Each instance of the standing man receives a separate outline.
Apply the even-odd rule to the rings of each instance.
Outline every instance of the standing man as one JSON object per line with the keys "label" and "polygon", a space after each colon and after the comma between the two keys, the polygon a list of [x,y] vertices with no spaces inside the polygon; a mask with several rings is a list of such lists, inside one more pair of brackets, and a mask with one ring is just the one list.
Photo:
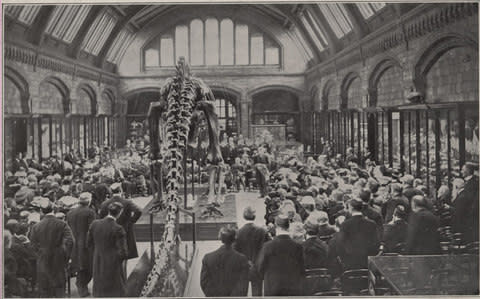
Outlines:
{"label": "standing man", "polygon": [[256,172],[256,176],[257,184],[259,185],[261,197],[265,197],[267,194],[268,181],[269,173],[268,167],[269,163],[269,159],[264,146],[260,146],[258,149],[258,154],[253,157],[253,161],[255,166]]}
{"label": "standing man", "polygon": [[247,296],[248,288],[248,271],[249,267],[247,258],[242,254],[234,250],[232,246],[235,240],[236,230],[229,227],[222,227],[219,233],[219,237],[223,244],[219,249],[205,255],[202,262],[201,277],[201,288],[207,297]]}
{"label": "standing man", "polygon": [[409,218],[409,226],[406,243],[406,254],[415,255],[432,255],[440,253],[440,240],[438,231],[439,225],[439,219],[432,212],[428,210],[428,203],[424,196],[420,195],[415,195],[412,199],[412,213]]}
{"label": "standing man", "polygon": [[127,248],[126,235],[125,231],[121,225],[117,224],[116,220],[122,215],[123,207],[121,203],[117,202],[112,202],[106,207],[108,214],[105,218],[93,221],[88,232],[88,245],[93,252],[93,297],[122,297],[126,296],[126,274],[122,264],[127,258]]}
{"label": "standing man", "polygon": [[40,204],[42,212],[45,215],[41,221],[33,226],[30,235],[32,245],[37,254],[37,280],[39,295],[41,297],[55,297],[59,298],[65,296],[66,276],[68,263],[73,243],[73,238],[72,233],[67,223],[56,218],[54,214],[53,203],[47,198],[42,198]]}
{"label": "standing man", "polygon": [[73,209],[67,213],[67,222],[72,230],[74,238],[74,243],[71,258],[72,260],[71,265],[71,269],[73,272],[77,272],[76,284],[78,291],[79,297],[86,297],[90,295],[88,291],[88,284],[92,277],[92,252],[88,249],[87,242],[87,234],[90,226],[96,217],[96,213],[89,207],[92,197],[91,193],[85,192],[80,194],[79,199],[79,206]]}
{"label": "standing man", "polygon": [[260,276],[264,281],[264,296],[300,296],[304,294],[305,272],[303,249],[302,245],[297,243],[291,239],[288,231],[290,222],[288,217],[284,215],[280,215],[275,218],[276,230],[276,237],[272,240],[265,243],[259,254],[257,261],[257,266]]}
{"label": "standing man", "polygon": [[262,296],[262,281],[255,267],[255,262],[260,251],[264,243],[270,239],[266,230],[266,229],[255,225],[254,221],[256,217],[256,210],[249,206],[248,205],[244,210],[243,216],[247,223],[238,231],[237,239],[234,245],[234,249],[240,253],[244,254],[247,258],[249,262],[249,280],[252,285],[252,296]]}
{"label": "standing man", "polygon": [[112,203],[116,202],[121,204],[123,208],[123,212],[116,219],[117,223],[121,225],[125,229],[127,243],[128,253],[127,257],[129,259],[138,257],[138,253],[136,244],[136,240],[133,226],[138,220],[142,214],[141,209],[129,199],[126,199],[123,197],[121,185],[120,183],[114,183],[111,188],[113,193],[112,198],[107,200],[102,204],[100,212],[100,216],[101,218],[105,217],[108,213],[108,206]]}

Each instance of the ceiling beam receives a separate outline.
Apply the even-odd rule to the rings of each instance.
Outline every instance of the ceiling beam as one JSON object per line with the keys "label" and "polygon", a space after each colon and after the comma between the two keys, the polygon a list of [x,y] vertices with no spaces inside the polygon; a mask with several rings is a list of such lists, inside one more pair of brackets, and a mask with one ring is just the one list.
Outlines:
{"label": "ceiling beam", "polygon": [[345,10],[347,11],[348,16],[352,23],[353,30],[358,40],[362,39],[365,36],[370,33],[370,30],[368,26],[358,8],[355,4],[351,3],[344,3]]}
{"label": "ceiling beam", "polygon": [[102,12],[105,7],[104,5],[93,5],[82,24],[71,44],[68,50],[68,55],[73,58],[78,59],[81,48],[82,43],[85,38],[87,33],[97,16]]}
{"label": "ceiling beam", "polygon": [[41,46],[44,40],[46,28],[50,20],[53,15],[53,12],[56,6],[50,5],[42,6],[39,11],[34,21],[27,31],[27,40],[34,45]]}
{"label": "ceiling beam", "polygon": [[[308,46],[312,51],[314,55],[315,62],[319,62],[321,56],[320,51],[308,33],[302,22],[296,17],[297,9],[296,4],[292,9],[292,5],[279,4],[275,6],[284,14],[285,14],[290,21],[292,25],[297,27],[302,35],[302,39],[306,41]],[[292,11],[295,10],[295,13]]]}
{"label": "ceiling beam", "polygon": [[331,54],[334,54],[341,50],[341,46],[338,39],[331,28],[330,25],[322,13],[318,6],[314,5],[307,5],[306,8],[310,10],[311,13],[312,11],[312,17],[317,18],[320,29],[323,29],[323,32],[327,41]]}
{"label": "ceiling beam", "polygon": [[138,12],[142,10],[144,6],[140,5],[129,6],[125,11],[125,16],[118,22],[117,22],[109,36],[102,47],[97,57],[96,61],[96,65],[101,68],[103,68],[106,61],[106,56],[110,48],[117,37],[124,28],[126,28],[129,23],[135,16]]}

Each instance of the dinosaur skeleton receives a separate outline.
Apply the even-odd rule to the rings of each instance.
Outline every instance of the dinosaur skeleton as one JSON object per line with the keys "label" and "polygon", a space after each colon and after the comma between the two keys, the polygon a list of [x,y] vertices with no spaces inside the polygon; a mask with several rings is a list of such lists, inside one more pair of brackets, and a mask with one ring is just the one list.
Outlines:
{"label": "dinosaur skeleton", "polygon": [[[154,197],[154,203],[151,209],[152,213],[166,209],[167,213],[163,241],[160,245],[160,249],[155,258],[155,263],[140,296],[150,296],[160,289],[163,290],[165,282],[165,276],[176,275],[172,272],[174,260],[173,254],[177,238],[175,227],[178,207],[181,201],[178,191],[180,182],[184,171],[182,163],[188,144],[195,148],[197,144],[199,121],[206,120],[209,142],[207,156],[207,161],[211,164],[210,177],[215,177],[218,169],[223,163],[218,140],[218,121],[214,108],[215,100],[212,92],[202,80],[192,77],[183,57],[181,57],[176,67],[176,75],[168,80],[161,90],[159,100],[150,104],[148,115],[151,146],[150,151],[151,167],[151,175]],[[220,194],[220,192],[215,192],[215,179],[210,179],[209,194],[209,200],[212,204],[207,209],[211,214],[215,208],[215,193]],[[166,199],[162,198],[162,191],[161,178],[163,165],[168,168],[167,181],[165,188],[166,192]],[[164,124],[166,131],[165,141],[160,138],[160,120],[166,120]],[[166,142],[166,149],[163,157],[161,153],[162,141]]]}

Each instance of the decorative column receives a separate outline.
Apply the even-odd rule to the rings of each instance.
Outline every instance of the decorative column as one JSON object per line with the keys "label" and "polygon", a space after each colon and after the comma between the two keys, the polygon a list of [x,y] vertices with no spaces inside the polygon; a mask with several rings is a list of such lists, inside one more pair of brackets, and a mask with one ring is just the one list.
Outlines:
{"label": "decorative column", "polygon": [[240,110],[240,128],[239,133],[243,135],[245,137],[249,137],[250,128],[249,130],[249,128],[252,121],[251,116],[251,99],[249,99],[246,93],[242,93],[240,100],[239,106]]}

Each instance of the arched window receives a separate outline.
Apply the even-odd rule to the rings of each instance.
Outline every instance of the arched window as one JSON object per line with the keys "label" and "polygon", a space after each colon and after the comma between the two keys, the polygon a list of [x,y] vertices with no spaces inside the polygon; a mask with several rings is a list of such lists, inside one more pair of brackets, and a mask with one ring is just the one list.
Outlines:
{"label": "arched window", "polygon": [[251,45],[250,52],[250,64],[263,64],[264,60],[264,44],[263,35],[259,33],[255,33],[257,34],[252,34],[250,41],[250,47]]}
{"label": "arched window", "polygon": [[179,57],[184,57],[186,61],[189,61],[188,36],[188,27],[186,26],[177,26],[175,30],[175,45],[176,61],[178,61]]}
{"label": "arched window", "polygon": [[219,33],[218,22],[215,18],[210,18],[206,20],[205,27],[205,40],[206,62],[207,65],[218,65],[219,61]]}
{"label": "arched window", "polygon": [[235,107],[229,100],[222,97],[216,97],[215,110],[218,117],[220,136],[225,132],[229,137],[232,133],[237,132],[236,111]]}
{"label": "arched window", "polygon": [[184,57],[187,62],[193,66],[244,65],[280,65],[280,47],[274,40],[264,33],[245,24],[237,23],[227,18],[221,20],[211,17],[205,20],[195,19],[187,23],[177,25],[153,39],[144,47],[143,54],[144,66],[148,68],[173,66],[179,57]]}
{"label": "arched window", "polygon": [[221,61],[220,59],[222,65],[234,65],[234,39],[233,24],[232,20],[228,19],[223,19],[220,24],[221,33],[220,38],[221,44],[220,42],[221,52]]}
{"label": "arched window", "polygon": [[235,55],[236,61],[234,62],[238,65],[245,65],[249,64],[249,33],[248,26],[243,24],[237,24],[235,28]]}
{"label": "arched window", "polygon": [[191,52],[191,57],[190,61],[191,65],[204,65],[204,38],[203,23],[200,19],[196,19],[190,22],[190,30]]}

